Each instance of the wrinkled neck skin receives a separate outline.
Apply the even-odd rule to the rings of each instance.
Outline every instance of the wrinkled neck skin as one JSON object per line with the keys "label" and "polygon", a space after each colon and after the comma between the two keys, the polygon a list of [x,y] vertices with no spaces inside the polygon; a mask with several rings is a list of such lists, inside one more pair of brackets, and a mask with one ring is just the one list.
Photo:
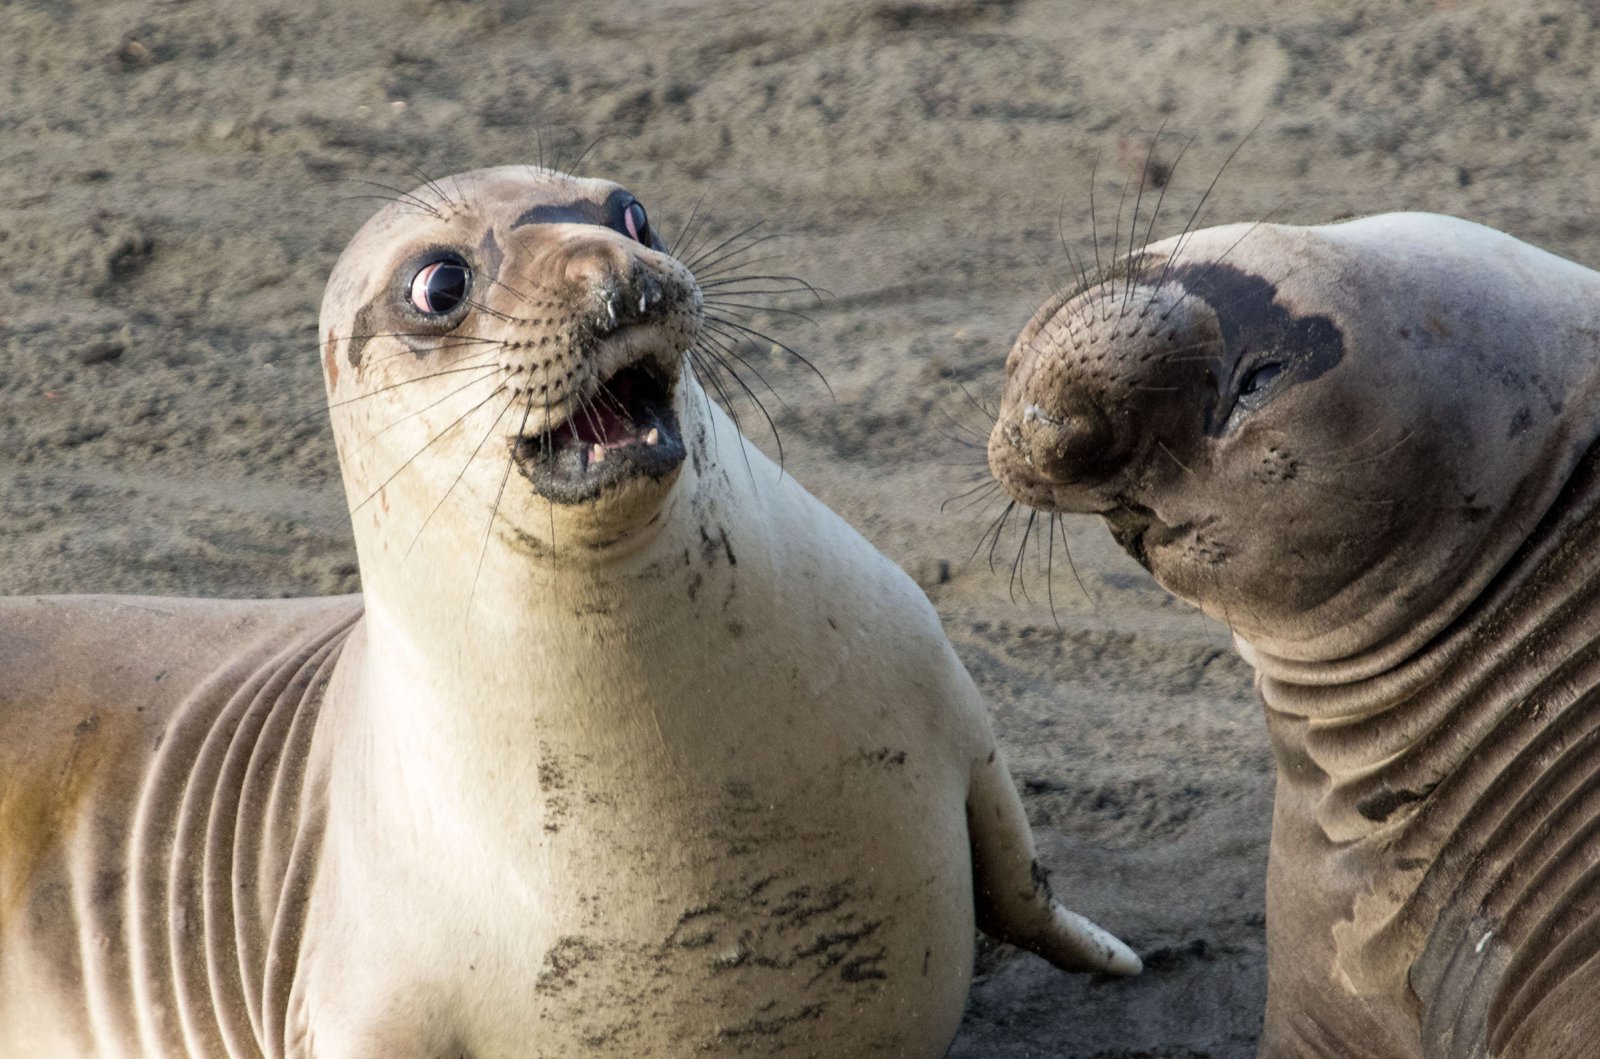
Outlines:
{"label": "wrinkled neck skin", "polygon": [[[1380,1025],[1416,1005],[1417,1014],[1389,1026],[1390,1041],[1420,1039],[1423,1056],[1532,1054],[1523,1035],[1549,1031],[1531,1012],[1550,997],[1592,987],[1583,970],[1592,946],[1561,946],[1562,937],[1600,929],[1590,910],[1600,908],[1600,883],[1589,869],[1600,860],[1600,837],[1592,823],[1600,811],[1600,446],[1592,445],[1546,504],[1530,504],[1536,525],[1500,564],[1484,563],[1416,627],[1431,633],[1404,631],[1375,649],[1319,671],[1306,662],[1285,662],[1239,638],[1240,652],[1256,666],[1279,768],[1268,922],[1294,940],[1273,971],[1277,1000],[1295,991],[1279,984],[1279,968],[1301,966],[1328,944],[1333,979],[1355,998],[1412,997],[1400,1012],[1379,1004],[1364,1015]],[[1299,1054],[1309,1037],[1297,1030],[1283,1054]],[[1457,1041],[1456,1050],[1430,1051],[1429,1041]],[[1303,1010],[1268,1023],[1305,1023]],[[1296,922],[1316,925],[1309,940]]]}

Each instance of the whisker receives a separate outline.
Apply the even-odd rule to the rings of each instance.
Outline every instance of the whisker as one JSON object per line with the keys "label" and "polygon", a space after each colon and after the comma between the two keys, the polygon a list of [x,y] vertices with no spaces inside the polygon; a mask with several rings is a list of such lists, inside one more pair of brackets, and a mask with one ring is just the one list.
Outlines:
{"label": "whisker", "polygon": [[668,245],[667,250],[668,257],[678,258],[680,243],[686,245],[692,240],[706,192],[702,192],[692,208],[690,214],[683,227]]}
{"label": "whisker", "polygon": [[766,290],[747,290],[740,293],[782,294],[806,292],[815,295],[820,302],[822,295],[832,295],[831,291],[816,286],[799,277],[781,274],[744,273],[737,275],[698,281],[701,288],[719,288],[735,284],[754,282],[790,284],[789,286]]}
{"label": "whisker", "polygon": [[807,358],[792,347],[749,325],[725,318],[707,315],[706,320],[728,328],[732,328],[743,333],[766,342],[786,353],[810,370],[824,386],[830,398],[836,400],[836,396],[823,373]]}
{"label": "whisker", "polygon": [[[484,539],[477,562],[463,621],[469,621],[476,590],[494,523],[498,517],[498,509],[515,460],[508,457],[502,479],[491,508],[491,514],[485,532]],[[531,409],[532,393],[530,389],[521,424],[518,430],[518,436],[524,431]],[[516,394],[496,418],[490,429],[492,433],[500,420],[515,403]]]}
{"label": "whisker", "polygon": [[521,301],[526,302],[530,300],[527,295],[499,279],[495,277],[488,276],[489,281],[493,284],[506,290],[515,296]]}
{"label": "whisker", "polygon": [[612,135],[608,132],[601,132],[584,148],[570,166],[564,167],[565,171],[577,175],[577,170],[592,151],[602,142]]}
{"label": "whisker", "polygon": [[[720,262],[715,269],[702,268],[692,269],[697,278],[703,278],[709,281],[728,280],[737,280],[748,274],[750,270],[768,263],[783,260],[783,255],[775,252],[747,258],[739,257],[758,244],[753,243],[748,246],[731,251],[726,259]],[[761,242],[778,238],[777,233],[761,238]]]}
{"label": "whisker", "polygon": [[494,433],[505,413],[516,402],[518,394],[512,390],[512,395],[466,460],[461,469],[424,519],[402,556],[402,562],[408,557],[433,517],[443,505],[477,457],[483,446]]}
{"label": "whisker", "polygon": [[[703,250],[697,250],[693,255],[686,258],[680,258],[689,270],[698,274],[699,270],[697,266],[705,262],[713,255],[717,254],[734,242],[758,230],[762,225],[761,220],[751,223],[727,236],[720,242]],[[771,238],[770,235],[762,238]]]}
{"label": "whisker", "polygon": [[1092,241],[1097,274],[1103,269],[1099,245],[1095,198],[1095,179],[1101,152],[1097,150],[1091,165],[1091,171],[1089,179],[1089,198]]}
{"label": "whisker", "polygon": [[375,441],[383,434],[405,422],[441,404],[475,385],[493,378],[498,374],[498,369],[486,372],[440,398],[395,420],[384,427],[374,432],[352,449],[352,453],[360,451]]}
{"label": "whisker", "polygon": [[[1166,167],[1167,178],[1160,186],[1160,193],[1146,228],[1143,246],[1149,246],[1167,191],[1182,159],[1196,139],[1191,135],[1179,150],[1170,166]],[[1152,142],[1151,151],[1153,155],[1155,145],[1159,140],[1162,131],[1158,130],[1156,140]],[[1160,128],[1164,130],[1165,121]],[[1147,169],[1149,163],[1147,158]]]}
{"label": "whisker", "polygon": [[408,163],[406,168],[417,178],[444,204],[452,208],[458,208],[456,205],[444,191],[441,185],[414,163]]}
{"label": "whisker", "polygon": [[735,310],[734,315],[743,315],[739,310],[754,312],[766,312],[796,317],[808,323],[815,325],[816,321],[811,317],[801,312],[781,307],[728,301],[711,298],[705,298],[702,303],[708,308],[720,311]]}
{"label": "whisker", "polygon": [[492,366],[483,362],[437,370],[424,375],[388,384],[351,398],[328,403],[327,408],[331,410],[343,407],[363,401],[401,387],[427,381],[444,376],[473,371],[479,371]]}
{"label": "whisker", "polygon": [[954,510],[960,512],[978,504],[991,497],[994,492],[1000,488],[1000,484],[992,478],[941,502],[940,512],[945,514],[952,505],[957,505]]}
{"label": "whisker", "polygon": [[409,191],[393,187],[382,182],[370,179],[350,177],[343,177],[321,183],[325,185],[343,183],[364,185],[382,190],[386,195],[371,194],[351,195],[340,195],[342,201],[354,201],[364,199],[375,199],[409,205],[438,219],[443,220],[443,215],[435,205]]}
{"label": "whisker", "polygon": [[1263,116],[1240,140],[1226,157],[1197,203],[1180,234],[1172,252],[1155,286],[1158,291],[1166,280],[1171,266],[1177,259],[1190,235],[1197,230],[1196,223],[1222,176],[1238,153],[1260,128],[1265,119]]}
{"label": "whisker", "polygon": [[406,460],[375,489],[348,511],[353,516],[377,496],[419,457],[502,391],[503,387],[497,388],[427,441],[419,450]]}
{"label": "whisker", "polygon": [[1063,549],[1071,572],[1080,590],[1086,599],[1090,600],[1091,606],[1095,606],[1096,602],[1087,589],[1073,561],[1067,536],[1066,520],[1063,516],[1055,519],[1056,524],[1059,528]]}
{"label": "whisker", "polygon": [[706,336],[707,342],[754,373],[763,386],[782,404],[787,407],[787,403],[781,394],[774,388],[761,371],[737,350],[738,335],[720,326],[723,321],[714,321],[708,317],[706,324],[708,331],[712,332],[712,336]]}
{"label": "whisker", "polygon": [[[690,349],[692,362],[696,367],[697,376],[709,381],[720,399],[721,404],[732,422],[738,434],[743,435],[743,425],[729,394],[721,380],[722,369],[717,362],[716,355],[698,343]],[[753,467],[750,463],[748,452],[741,443],[740,447],[746,467],[747,473],[753,477]],[[714,441],[714,445],[720,445],[720,441]]]}
{"label": "whisker", "polygon": [[[751,239],[742,245],[725,249],[728,240],[691,261],[684,264],[697,275],[703,272],[713,278],[722,274],[719,266],[731,266],[735,259],[758,246],[779,238],[779,233],[768,233]],[[760,221],[745,230],[744,235],[759,227]],[[743,267],[748,267],[752,262],[745,262]]]}
{"label": "whisker", "polygon": [[984,542],[992,538],[988,554],[988,561],[991,572],[995,572],[995,550],[998,545],[1000,536],[1006,522],[1019,504],[1015,499],[1008,499],[999,516],[993,520],[979,540],[970,558],[976,558],[978,554],[983,548]]}
{"label": "whisker", "polygon": [[1025,557],[1026,549],[1039,512],[1037,509],[1028,508],[1028,516],[1017,553],[1012,562],[1008,588],[1013,603],[1015,602],[1017,589],[1020,583],[1022,598],[1031,602],[1026,586]]}
{"label": "whisker", "polygon": [[1197,477],[1194,471],[1180,460],[1161,439],[1157,438],[1156,441],[1157,446],[1180,468],[1185,472],[1192,477]]}
{"label": "whisker", "polygon": [[465,303],[473,308],[495,319],[508,323],[521,322],[517,317],[492,308],[478,300],[467,298]]}
{"label": "whisker", "polygon": [[[784,452],[781,436],[772,417],[759,397],[737,372],[728,367],[710,348],[702,345],[701,350],[717,360],[727,370],[729,375],[755,405],[765,420],[772,435],[777,449],[778,460],[777,461],[780,473],[784,465]],[[737,359],[744,363],[736,354],[732,354]]]}
{"label": "whisker", "polygon": [[[1137,238],[1140,208],[1145,187],[1156,148],[1165,125],[1165,119],[1152,138],[1140,171],[1130,230],[1130,244],[1126,257],[1131,259],[1136,251],[1135,243]],[[1125,308],[1132,289],[1132,271],[1131,267],[1125,280],[1123,303]]]}

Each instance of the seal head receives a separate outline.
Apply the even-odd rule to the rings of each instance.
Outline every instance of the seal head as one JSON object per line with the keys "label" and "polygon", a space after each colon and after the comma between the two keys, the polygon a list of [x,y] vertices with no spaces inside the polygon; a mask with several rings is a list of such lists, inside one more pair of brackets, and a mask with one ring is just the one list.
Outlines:
{"label": "seal head", "polygon": [[[1383,658],[1400,657],[1468,598],[1446,605],[1443,598],[1484,582],[1523,537],[1575,459],[1587,425],[1572,423],[1571,395],[1589,368],[1550,344],[1537,317],[1545,297],[1532,288],[1524,319],[1507,318],[1495,284],[1459,247],[1499,234],[1450,219],[1403,215],[1383,222],[1388,241],[1376,248],[1372,221],[1312,229],[1261,224],[1208,229],[1157,244],[1116,265],[1109,277],[1045,303],[1022,332],[1007,360],[1007,382],[989,448],[991,471],[1017,499],[1038,509],[1101,513],[1122,545],[1166,587],[1226,622],[1249,644],[1285,659],[1332,661],[1396,641]],[[1410,291],[1420,269],[1433,270],[1425,298],[1385,293]]]}
{"label": "seal head", "polygon": [[[613,183],[523,167],[502,167],[428,184],[402,196],[364,225],[339,260],[325,294],[321,326],[324,371],[352,506],[413,495],[426,476],[411,465],[454,458],[458,488],[488,500],[515,530],[537,537],[555,522],[605,528],[610,538],[649,519],[675,482],[687,451],[676,406],[685,356],[703,321],[701,292],[688,268],[666,252],[638,198]],[[416,495],[423,518],[440,496]]]}

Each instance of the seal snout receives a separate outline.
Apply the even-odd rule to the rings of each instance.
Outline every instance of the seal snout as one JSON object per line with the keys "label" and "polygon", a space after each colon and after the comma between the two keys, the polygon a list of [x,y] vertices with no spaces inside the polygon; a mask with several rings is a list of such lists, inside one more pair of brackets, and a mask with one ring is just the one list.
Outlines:
{"label": "seal snout", "polygon": [[1132,449],[1130,431],[1134,402],[1116,361],[1098,341],[1073,338],[1083,328],[1081,306],[1069,305],[1030,326],[1016,344],[1008,361],[1008,377],[1000,411],[988,447],[990,469],[1014,497],[1032,507],[1055,511],[1068,510],[1097,511],[1106,506],[1102,488],[1126,466]]}
{"label": "seal snout", "polygon": [[999,416],[989,446],[990,470],[1015,499],[1032,507],[1055,512],[1102,513],[1150,484],[1150,456],[1156,452],[1177,469],[1197,432],[1204,403],[1189,396],[1207,385],[1207,370],[1214,362],[1215,315],[1176,286],[1113,280],[1046,304],[1022,332],[1007,359],[1007,377]]}
{"label": "seal snout", "polygon": [[513,462],[539,493],[560,503],[575,504],[594,500],[609,488],[640,477],[663,481],[680,466],[687,454],[673,406],[682,359],[695,340],[701,320],[701,300],[695,279],[682,264],[643,242],[602,229],[557,243],[548,252],[543,267],[558,270],[564,281],[561,294],[573,313],[572,359],[562,383],[566,394],[510,443]]}
{"label": "seal snout", "polygon": [[1111,421],[1095,401],[1083,393],[1070,394],[1064,409],[1049,410],[1037,403],[1028,403],[1021,410],[1016,429],[1020,450],[1029,466],[1050,483],[1060,485],[1091,484],[1114,471],[1116,449]]}
{"label": "seal snout", "polygon": [[602,337],[629,326],[655,322],[669,303],[686,300],[692,283],[665,277],[638,257],[633,247],[611,245],[612,239],[596,239],[596,244],[569,258],[566,271],[574,290],[590,304],[590,323],[595,334]]}

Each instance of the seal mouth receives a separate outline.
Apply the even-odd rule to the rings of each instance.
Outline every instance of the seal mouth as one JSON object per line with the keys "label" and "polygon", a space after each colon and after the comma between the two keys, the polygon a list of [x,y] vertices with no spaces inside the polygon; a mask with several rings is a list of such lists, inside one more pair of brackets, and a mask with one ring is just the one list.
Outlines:
{"label": "seal mouth", "polygon": [[559,425],[545,432],[513,438],[510,457],[539,494],[561,504],[580,504],[597,499],[606,490],[638,478],[659,480],[673,473],[687,456],[672,403],[672,383],[665,373],[649,362],[626,366],[600,384],[586,402]]}
{"label": "seal mouth", "polygon": [[1107,523],[1116,542],[1147,570],[1151,570],[1151,550],[1171,543],[1196,526],[1194,522],[1187,522],[1174,526],[1167,525],[1150,508],[1135,502],[1124,500],[1116,507],[1100,513]]}

